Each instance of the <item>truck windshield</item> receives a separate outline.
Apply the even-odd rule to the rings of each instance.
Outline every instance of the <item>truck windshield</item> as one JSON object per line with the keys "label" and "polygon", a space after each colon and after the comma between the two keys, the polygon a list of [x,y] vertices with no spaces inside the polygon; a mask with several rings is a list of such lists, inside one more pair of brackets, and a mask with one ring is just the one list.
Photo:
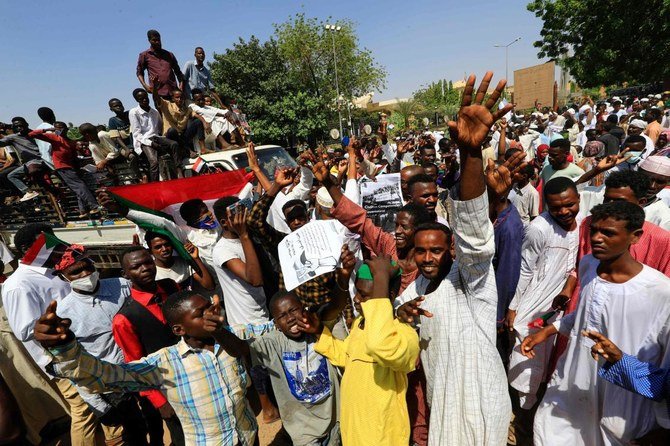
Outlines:
{"label": "truck windshield", "polygon": [[[272,181],[274,180],[274,173],[278,167],[294,167],[298,165],[283,148],[277,147],[278,148],[257,149],[256,152],[259,164],[262,170],[268,178]],[[232,156],[236,166],[239,168],[244,168],[249,166],[247,153],[240,153]]]}

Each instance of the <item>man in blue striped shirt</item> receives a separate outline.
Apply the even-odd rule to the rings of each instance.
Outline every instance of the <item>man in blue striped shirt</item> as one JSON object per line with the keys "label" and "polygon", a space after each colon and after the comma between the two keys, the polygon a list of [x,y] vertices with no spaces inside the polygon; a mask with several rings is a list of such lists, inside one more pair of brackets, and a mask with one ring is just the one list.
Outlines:
{"label": "man in blue striped shirt", "polygon": [[139,360],[124,364],[112,364],[94,357],[83,350],[69,329],[71,321],[56,316],[56,302],[52,302],[34,327],[35,339],[48,350],[53,359],[52,365],[55,373],[95,392],[110,390],[133,391],[161,389],[174,409],[182,425],[186,444],[197,446],[251,446],[256,444],[257,423],[245,397],[247,377],[242,361],[234,357],[238,352],[226,352],[226,344],[218,341],[228,327],[224,326],[218,297],[214,297],[214,303],[193,291],[183,291],[169,296],[162,309],[167,322],[180,340],[176,345],[164,348]]}

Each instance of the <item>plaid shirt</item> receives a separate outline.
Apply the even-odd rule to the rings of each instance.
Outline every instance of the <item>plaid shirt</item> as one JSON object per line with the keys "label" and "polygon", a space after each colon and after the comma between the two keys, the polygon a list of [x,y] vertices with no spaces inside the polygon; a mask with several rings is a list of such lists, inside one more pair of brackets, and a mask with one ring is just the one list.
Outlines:
{"label": "plaid shirt", "polygon": [[[249,231],[265,246],[270,249],[275,259],[278,259],[277,249],[278,245],[284,238],[287,234],[277,230],[267,223],[268,214],[275,197],[264,194],[254,205],[247,219]],[[331,291],[335,289],[336,285],[334,272],[330,272],[319,276],[299,286],[293,291],[300,300],[303,305],[310,307],[317,307],[326,303],[331,300]],[[279,270],[279,290],[286,291],[282,274]]]}
{"label": "plaid shirt", "polygon": [[186,444],[198,446],[218,446],[229,445],[252,446],[257,433],[257,425],[254,415],[245,398],[247,375],[241,360],[231,357],[217,343],[214,347],[214,353],[206,349],[200,350],[189,347],[182,338],[176,345],[164,348],[142,359],[125,364],[111,364],[89,355],[76,341],[49,351],[53,358],[52,367],[55,375],[71,379],[80,385],[96,392],[109,389],[135,392],[148,389],[162,389],[181,422]]}

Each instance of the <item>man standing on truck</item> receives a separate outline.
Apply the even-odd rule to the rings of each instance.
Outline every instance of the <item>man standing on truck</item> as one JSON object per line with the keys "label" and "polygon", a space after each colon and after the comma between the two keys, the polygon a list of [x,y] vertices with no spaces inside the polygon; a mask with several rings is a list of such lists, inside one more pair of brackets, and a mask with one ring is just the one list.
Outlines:
{"label": "man standing on truck", "polygon": [[40,194],[34,191],[29,191],[28,186],[22,181],[22,175],[25,170],[30,171],[31,168],[38,169],[42,162],[39,149],[36,144],[35,139],[28,136],[31,131],[27,122],[23,117],[14,117],[12,120],[12,128],[14,133],[6,136],[0,140],[0,147],[12,146],[13,150],[19,157],[24,165],[24,169],[16,169],[7,175],[7,179],[17,188],[22,195],[19,201],[27,201],[36,198]]}

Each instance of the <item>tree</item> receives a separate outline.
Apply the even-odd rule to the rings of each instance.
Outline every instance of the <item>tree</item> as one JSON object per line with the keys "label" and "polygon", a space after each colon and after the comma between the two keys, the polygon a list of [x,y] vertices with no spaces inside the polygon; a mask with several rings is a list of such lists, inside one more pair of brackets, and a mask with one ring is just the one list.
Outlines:
{"label": "tree", "polygon": [[410,127],[410,118],[416,113],[422,110],[423,108],[419,102],[414,99],[410,99],[398,102],[395,112],[402,117],[406,129]]}
{"label": "tree", "polygon": [[287,64],[279,53],[276,40],[272,39],[262,43],[253,35],[247,42],[241,39],[222,54],[214,54],[214,60],[210,65],[212,76],[218,90],[227,97],[235,99],[246,114],[250,125],[254,133],[254,139],[259,142],[285,144],[290,136],[305,140],[324,131],[326,117],[321,103],[299,88],[296,84],[291,82]]}
{"label": "tree", "polygon": [[666,62],[670,52],[670,3],[666,0],[642,0],[633,3],[622,0],[611,0],[604,4],[595,0],[534,0],[526,7],[544,22],[540,40],[533,44],[539,49],[538,57],[552,59],[566,67],[582,87],[619,84],[623,81],[636,82],[654,82],[670,78],[670,66]]}
{"label": "tree", "polygon": [[333,39],[334,37],[337,62],[337,71],[340,94],[346,101],[374,90],[381,91],[385,86],[386,73],[384,68],[375,63],[372,53],[367,49],[359,46],[353,22],[346,20],[337,21],[340,31],[325,31],[325,22],[314,18],[307,18],[302,14],[297,14],[284,23],[275,25],[275,33],[281,55],[287,62],[289,71],[295,82],[301,85],[303,91],[307,91],[324,101],[324,103],[336,104],[335,69],[335,58],[333,52]]}
{"label": "tree", "polygon": [[413,97],[424,109],[438,112],[440,116],[451,116],[457,113],[460,106],[460,98],[461,92],[454,89],[451,81],[443,80],[430,83],[429,85],[414,92]]}
{"label": "tree", "polygon": [[[337,121],[336,96],[334,80],[334,64],[331,35],[326,33],[322,22],[299,14],[284,23],[275,26],[275,36],[263,43],[253,36],[247,41],[241,39],[222,54],[214,54],[214,61],[209,65],[217,88],[226,96],[236,99],[241,109],[245,112],[254,133],[254,140],[263,143],[293,144],[294,140],[314,142],[326,135],[329,122]],[[384,87],[385,71],[375,63],[370,52],[359,47],[352,22],[338,22],[341,30],[335,33],[340,91],[345,99]]]}

